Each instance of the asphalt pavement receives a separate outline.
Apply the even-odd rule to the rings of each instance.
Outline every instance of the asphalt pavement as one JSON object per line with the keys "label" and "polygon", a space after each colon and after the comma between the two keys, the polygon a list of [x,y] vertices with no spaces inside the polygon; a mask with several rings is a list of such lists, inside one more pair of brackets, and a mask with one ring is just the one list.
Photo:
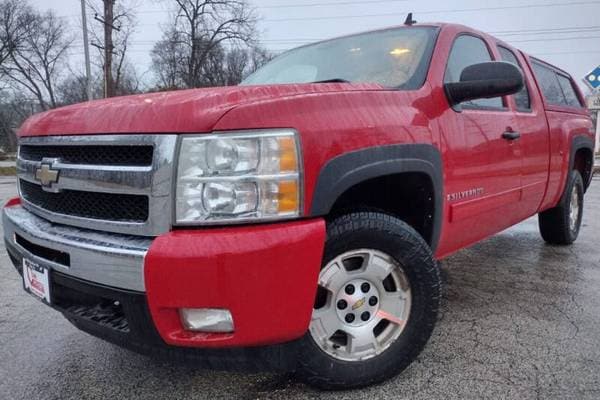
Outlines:
{"label": "asphalt pavement", "polygon": [[[75,329],[60,315],[23,292],[20,277],[11,265],[3,245],[0,249],[0,399],[297,399],[304,398],[347,399],[600,399],[600,179],[595,178],[587,195],[582,231],[579,240],[571,247],[552,247],[544,244],[537,231],[537,219],[533,218],[443,261],[442,268],[446,283],[440,320],[428,345],[417,361],[398,377],[381,385],[355,391],[319,392],[295,381],[286,375],[236,373],[205,371],[158,362],[104,342]],[[0,199],[2,203],[15,194],[14,179],[4,177],[0,182]]]}

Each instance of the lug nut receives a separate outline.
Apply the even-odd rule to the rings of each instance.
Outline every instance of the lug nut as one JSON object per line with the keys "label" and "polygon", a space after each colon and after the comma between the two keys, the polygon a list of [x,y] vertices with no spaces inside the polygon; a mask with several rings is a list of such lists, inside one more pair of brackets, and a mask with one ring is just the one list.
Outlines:
{"label": "lug nut", "polygon": [[351,323],[354,322],[355,318],[355,315],[351,313],[350,313],[345,316],[345,320],[347,323]]}
{"label": "lug nut", "polygon": [[362,321],[368,321],[370,318],[370,313],[366,311],[362,313],[361,316]]}
{"label": "lug nut", "polygon": [[350,284],[346,286],[345,289],[346,294],[350,295],[354,294],[355,290],[355,287],[351,284]]}
{"label": "lug nut", "polygon": [[337,305],[338,309],[342,310],[346,308],[348,304],[347,303],[346,301],[342,299],[337,302]]}
{"label": "lug nut", "polygon": [[378,302],[378,300],[376,296],[372,296],[370,297],[368,302],[370,306],[375,306]]}
{"label": "lug nut", "polygon": [[361,285],[361,289],[363,293],[367,293],[370,289],[370,284],[366,282],[365,282]]}

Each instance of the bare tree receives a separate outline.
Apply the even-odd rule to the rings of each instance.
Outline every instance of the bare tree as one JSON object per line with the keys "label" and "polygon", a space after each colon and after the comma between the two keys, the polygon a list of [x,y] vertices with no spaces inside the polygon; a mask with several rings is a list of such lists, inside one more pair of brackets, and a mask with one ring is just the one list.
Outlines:
{"label": "bare tree", "polygon": [[273,59],[276,55],[276,54],[262,47],[255,46],[250,51],[250,60],[246,69],[244,77],[254,72]]}
{"label": "bare tree", "polygon": [[7,60],[11,51],[15,48],[20,45],[23,40],[26,31],[21,23],[21,21],[25,7],[22,2],[15,0],[7,0],[0,2],[0,66]]}
{"label": "bare tree", "polygon": [[186,87],[181,73],[181,69],[185,61],[185,51],[182,44],[183,42],[182,35],[174,29],[163,33],[163,39],[157,42],[153,47],[151,51],[152,62],[151,67],[156,77],[156,82],[159,89],[164,90],[171,90]]}
{"label": "bare tree", "polygon": [[[60,105],[65,105],[83,102],[87,101],[87,78],[84,73],[75,71],[69,68],[69,73],[67,78],[63,79],[57,87],[57,95]],[[101,72],[99,69],[95,69],[92,73],[91,78],[92,98],[102,98],[104,89],[103,86],[103,77]]]}
{"label": "bare tree", "polygon": [[226,63],[225,68],[225,85],[235,85],[242,81],[250,59],[249,52],[243,49],[233,49],[228,52],[225,58]]}
{"label": "bare tree", "polygon": [[[21,1],[9,0],[2,3],[3,11],[7,10],[8,14],[2,17],[2,36],[7,38],[8,44],[4,60],[0,67],[0,73],[15,90],[22,90],[34,96],[42,110],[56,107],[57,103],[55,92],[56,83],[61,73],[72,39],[68,33],[66,23],[52,12],[41,14],[34,11],[25,3]],[[19,26],[18,30],[12,29],[15,25]]]}
{"label": "bare tree", "polygon": [[23,121],[33,113],[37,105],[32,102],[28,97],[21,93],[9,91],[0,91],[0,147],[6,152],[12,152],[16,151],[17,144],[16,131]]}
{"label": "bare tree", "polygon": [[[266,49],[259,47],[245,48],[237,47],[227,51],[222,45],[214,47],[207,57],[200,70],[202,78],[200,86],[225,86],[237,85],[248,75],[253,72],[272,59],[274,55]],[[177,33],[173,33],[169,38],[156,43],[152,51],[152,68],[156,77],[157,90],[170,90],[188,87],[183,78],[184,72],[182,68],[185,57],[182,51],[182,47],[177,40]]]}
{"label": "bare tree", "polygon": [[[248,44],[253,43],[256,33],[255,27],[256,19],[253,11],[249,6],[246,0],[162,0],[173,2],[177,8],[171,26],[164,32],[163,41],[168,41],[177,46],[177,53],[182,56],[177,69],[179,77],[187,87],[200,87],[209,85],[217,79],[213,76],[207,76],[208,71],[214,70],[209,64],[213,65],[227,43]],[[154,59],[161,52],[155,46]]]}

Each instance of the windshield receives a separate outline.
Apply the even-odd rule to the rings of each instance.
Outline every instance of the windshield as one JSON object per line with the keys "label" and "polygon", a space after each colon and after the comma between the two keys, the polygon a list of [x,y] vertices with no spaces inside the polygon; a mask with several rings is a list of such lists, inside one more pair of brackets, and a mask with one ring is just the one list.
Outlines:
{"label": "windshield", "polygon": [[354,35],[305,46],[289,51],[276,58],[245,79],[241,85],[307,83],[333,81],[344,82],[376,83],[392,88],[415,89],[421,87],[424,82],[438,29],[433,27],[402,27]]}

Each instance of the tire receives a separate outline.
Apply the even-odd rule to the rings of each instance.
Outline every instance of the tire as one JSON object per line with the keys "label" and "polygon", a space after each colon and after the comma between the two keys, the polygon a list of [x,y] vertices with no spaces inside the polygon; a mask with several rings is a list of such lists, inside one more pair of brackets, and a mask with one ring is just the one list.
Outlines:
{"label": "tire", "polygon": [[542,237],[547,243],[555,245],[568,245],[573,243],[577,238],[580,230],[583,212],[584,196],[584,186],[582,177],[578,171],[574,170],[570,174],[563,195],[559,204],[555,207],[540,213],[538,217],[539,229]]}
{"label": "tire", "polygon": [[[404,222],[392,216],[378,212],[355,212],[338,217],[328,225],[323,265],[319,279],[319,288],[309,332],[300,340],[297,375],[311,386],[326,390],[358,388],[380,382],[399,374],[419,355],[432,333],[437,317],[441,296],[441,280],[439,270],[428,245],[415,230]],[[334,283],[345,290],[336,292],[344,299],[349,299],[342,309],[333,289]],[[348,323],[348,313],[356,314],[352,324],[364,324],[356,327]],[[364,278],[373,285],[365,292]],[[335,329],[337,323],[341,328],[330,337],[328,333]],[[348,286],[354,286],[356,290],[349,295]],[[371,315],[371,319],[364,321],[365,311]],[[362,337],[364,332],[368,340],[352,339]],[[323,322],[322,315],[328,315],[327,323]],[[379,303],[370,300],[379,295]],[[354,302],[355,297],[364,295],[360,300]],[[353,337],[345,332],[355,332]],[[332,317],[334,310],[338,319]],[[369,343],[374,336],[375,342]],[[336,271],[332,276],[330,270]]]}

